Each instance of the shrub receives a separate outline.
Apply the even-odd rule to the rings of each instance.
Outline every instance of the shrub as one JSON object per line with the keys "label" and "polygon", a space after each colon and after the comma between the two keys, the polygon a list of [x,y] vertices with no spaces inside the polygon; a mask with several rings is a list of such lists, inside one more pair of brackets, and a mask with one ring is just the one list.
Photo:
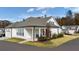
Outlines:
{"label": "shrub", "polygon": [[49,38],[45,36],[40,36],[42,37],[38,37],[38,41],[45,41],[49,40]]}
{"label": "shrub", "polygon": [[57,34],[53,34],[52,38],[55,39],[53,38],[57,38]]}
{"label": "shrub", "polygon": [[56,35],[58,34],[53,34],[52,38],[50,39],[54,39],[65,36],[62,34],[64,33],[59,33],[61,34]]}
{"label": "shrub", "polygon": [[63,33],[61,33],[57,35],[59,36],[57,37],[63,37],[64,36]]}
{"label": "shrub", "polygon": [[79,33],[79,29],[78,31],[74,31],[77,33]]}

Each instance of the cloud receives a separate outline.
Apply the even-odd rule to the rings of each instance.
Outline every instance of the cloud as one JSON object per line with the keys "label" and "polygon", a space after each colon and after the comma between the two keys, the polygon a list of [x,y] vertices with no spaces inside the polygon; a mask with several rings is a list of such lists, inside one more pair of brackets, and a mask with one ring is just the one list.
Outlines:
{"label": "cloud", "polygon": [[43,10],[42,13],[43,15],[47,13],[47,10]]}
{"label": "cloud", "polygon": [[72,11],[75,13],[79,13],[79,7],[75,7],[77,8],[73,8]]}
{"label": "cloud", "polygon": [[34,8],[31,8],[27,10],[27,12],[31,12],[34,11]]}
{"label": "cloud", "polygon": [[35,10],[40,11],[38,10],[43,10],[52,8],[56,8],[54,7],[39,7]]}
{"label": "cloud", "polygon": [[64,9],[70,9],[70,7],[64,7]]}
{"label": "cloud", "polygon": [[47,8],[45,7],[39,7],[36,9],[37,11],[42,10]]}
{"label": "cloud", "polygon": [[64,9],[66,9],[70,10],[75,13],[79,13],[79,7],[64,7]]}

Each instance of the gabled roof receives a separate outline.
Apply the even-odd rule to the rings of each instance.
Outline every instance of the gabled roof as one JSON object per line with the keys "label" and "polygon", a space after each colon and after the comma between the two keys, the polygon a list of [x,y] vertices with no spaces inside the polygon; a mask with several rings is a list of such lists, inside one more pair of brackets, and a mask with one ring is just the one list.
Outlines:
{"label": "gabled roof", "polygon": [[[46,26],[47,25],[47,21],[52,17],[30,17],[24,20],[25,21],[17,22],[6,27],[7,28],[12,28],[15,27],[13,28],[18,27],[23,27],[32,26],[30,27],[35,26]],[[53,26],[55,27],[54,24]]]}

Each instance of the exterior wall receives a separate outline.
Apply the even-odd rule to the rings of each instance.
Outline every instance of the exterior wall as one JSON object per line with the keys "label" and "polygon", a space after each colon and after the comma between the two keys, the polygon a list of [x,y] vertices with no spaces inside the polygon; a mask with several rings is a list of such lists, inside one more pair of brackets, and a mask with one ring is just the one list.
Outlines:
{"label": "exterior wall", "polygon": [[[33,27],[27,27],[25,28],[24,29],[24,36],[17,35],[17,29],[19,28],[11,28],[13,29],[9,28],[5,29],[5,36],[9,38],[14,37],[25,39],[28,41],[33,41],[33,35],[34,37],[34,41],[37,41],[36,35],[38,34],[39,36],[39,29],[47,29],[45,28],[41,28],[37,27],[34,29],[34,33],[32,33],[32,31]],[[41,34],[41,33],[40,32],[40,34]]]}
{"label": "exterior wall", "polygon": [[5,37],[11,38],[11,28],[6,28],[5,31]]}
{"label": "exterior wall", "polygon": [[69,26],[62,26],[62,28],[64,32],[64,33],[69,34],[73,34],[79,30],[79,26],[77,25],[73,25]]}
{"label": "exterior wall", "polygon": [[12,37],[17,37],[16,33],[16,29],[18,28],[12,28]]}
{"label": "exterior wall", "polygon": [[67,29],[66,34],[74,34],[75,32],[75,30],[68,30]]}
{"label": "exterior wall", "polygon": [[79,26],[77,26],[77,30],[79,33]]}
{"label": "exterior wall", "polygon": [[28,41],[33,41],[32,34],[32,27],[30,28],[25,28],[24,31],[24,38]]}
{"label": "exterior wall", "polygon": [[60,28],[51,28],[50,31],[51,31],[51,35],[56,34],[62,33],[62,29]]}
{"label": "exterior wall", "polygon": [[70,26],[62,26],[62,29],[70,29],[77,30],[75,29],[79,26],[74,26],[76,25],[72,26],[74,25]]}
{"label": "exterior wall", "polygon": [[19,28],[13,28],[12,31],[12,37],[15,37],[25,39],[28,41],[32,41],[32,28],[24,28],[24,36],[18,35],[17,34],[17,29]]}
{"label": "exterior wall", "polygon": [[50,28],[51,34],[51,35],[56,34],[62,33],[63,32],[61,28],[60,29],[60,26],[55,19],[51,17],[52,18],[47,21],[48,22],[53,22],[55,24],[53,25],[59,26],[59,28]]}
{"label": "exterior wall", "polygon": [[59,25],[55,19],[51,17],[51,19],[50,19],[46,22],[50,22],[50,21],[54,23],[54,25],[59,26]]}

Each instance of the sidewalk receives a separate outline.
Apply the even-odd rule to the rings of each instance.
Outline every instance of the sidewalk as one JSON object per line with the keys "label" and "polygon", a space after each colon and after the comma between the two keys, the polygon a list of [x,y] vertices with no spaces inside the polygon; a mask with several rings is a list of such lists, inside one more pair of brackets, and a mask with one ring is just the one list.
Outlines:
{"label": "sidewalk", "polygon": [[6,37],[0,37],[0,40],[8,39]]}
{"label": "sidewalk", "polygon": [[24,41],[18,42],[20,44],[27,42],[25,39]]}

